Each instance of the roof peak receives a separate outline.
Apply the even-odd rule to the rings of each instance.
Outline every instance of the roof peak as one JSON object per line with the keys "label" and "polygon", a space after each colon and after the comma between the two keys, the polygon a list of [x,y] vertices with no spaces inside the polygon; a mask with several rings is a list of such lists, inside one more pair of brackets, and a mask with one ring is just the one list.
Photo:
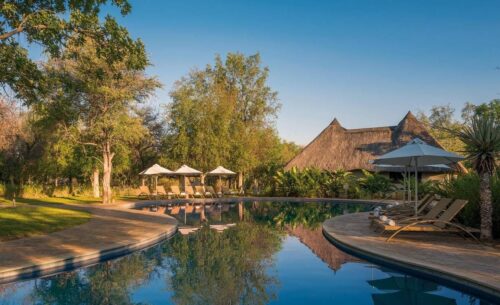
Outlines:
{"label": "roof peak", "polygon": [[335,117],[331,123],[330,122],[330,126],[337,126],[342,127],[342,126],[337,118]]}

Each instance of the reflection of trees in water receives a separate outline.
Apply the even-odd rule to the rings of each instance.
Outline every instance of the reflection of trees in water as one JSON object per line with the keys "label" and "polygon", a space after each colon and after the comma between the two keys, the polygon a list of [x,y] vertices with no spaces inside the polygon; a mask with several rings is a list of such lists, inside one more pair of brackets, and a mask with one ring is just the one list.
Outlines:
{"label": "reflection of trees in water", "polygon": [[143,255],[132,255],[118,260],[104,263],[87,268],[79,272],[77,271],[64,273],[45,279],[37,280],[36,284],[31,296],[33,303],[40,304],[51,304],[64,305],[81,304],[134,304],[130,298],[129,291],[149,278],[154,266],[154,260],[149,260]]}
{"label": "reflection of trees in water", "polygon": [[170,288],[173,292],[173,301],[177,304],[264,304],[275,298],[275,289],[278,283],[274,275],[268,273],[274,263],[272,258],[273,254],[279,250],[281,243],[281,236],[268,227],[241,223],[235,227],[228,229],[221,233],[216,232],[205,227],[196,233],[186,236],[177,236],[165,246],[164,250],[168,257],[168,266],[172,273],[169,283]]}
{"label": "reflection of trees in water", "polygon": [[366,210],[369,206],[365,204],[339,204],[320,202],[297,203],[289,202],[285,202],[278,204],[270,202],[256,202],[251,204],[249,211],[255,221],[268,223],[268,224],[277,228],[294,227],[300,225],[304,227],[314,229],[320,226],[326,220],[332,217],[346,213],[352,213]]}

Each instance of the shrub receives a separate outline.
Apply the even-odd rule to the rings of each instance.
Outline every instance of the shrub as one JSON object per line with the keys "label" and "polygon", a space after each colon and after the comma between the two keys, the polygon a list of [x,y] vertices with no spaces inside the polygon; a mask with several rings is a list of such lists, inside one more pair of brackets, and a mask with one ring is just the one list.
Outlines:
{"label": "shrub", "polygon": [[377,173],[373,173],[363,170],[363,176],[358,180],[362,190],[371,197],[375,196],[382,197],[386,196],[394,191],[394,187],[391,181],[388,177]]}
{"label": "shrub", "polygon": [[[468,200],[469,203],[463,209],[458,216],[458,220],[464,225],[474,227],[479,227],[480,223],[479,200],[479,176],[475,173],[470,173],[468,174],[459,176],[455,178],[448,179],[442,182],[437,189],[437,193],[443,196],[452,198]],[[492,192],[493,214],[493,234],[496,238],[500,237],[500,180],[497,174],[492,180]]]}

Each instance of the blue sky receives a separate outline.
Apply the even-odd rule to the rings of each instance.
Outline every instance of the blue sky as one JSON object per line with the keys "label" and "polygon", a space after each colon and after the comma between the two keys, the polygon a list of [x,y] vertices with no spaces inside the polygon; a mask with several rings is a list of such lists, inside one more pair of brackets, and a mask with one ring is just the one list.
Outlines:
{"label": "blue sky", "polygon": [[174,82],[195,67],[202,68],[213,61],[214,55],[237,51],[247,54],[260,53],[265,65],[270,68],[269,85],[278,92],[282,107],[277,123],[278,131],[283,138],[305,145],[313,138],[336,116],[346,128],[391,125],[395,124],[409,111],[427,110],[434,105],[450,104],[459,110],[466,101],[478,103],[500,97],[500,9],[500,1],[443,1],[355,1],[231,0],[195,0],[170,1],[135,0],[131,15],[119,19],[121,24],[127,26],[132,35],[144,40],[153,65],[148,72],[159,77],[165,88],[159,91],[153,102],[160,104],[169,102],[168,94]]}

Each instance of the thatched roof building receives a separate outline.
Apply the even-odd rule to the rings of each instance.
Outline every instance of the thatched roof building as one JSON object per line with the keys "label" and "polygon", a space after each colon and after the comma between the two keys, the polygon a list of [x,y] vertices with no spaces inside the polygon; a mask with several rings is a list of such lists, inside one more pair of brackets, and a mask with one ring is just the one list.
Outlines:
{"label": "thatched roof building", "polygon": [[[311,167],[332,171],[337,170],[355,171],[364,169],[372,171],[376,169],[369,161],[375,159],[379,156],[395,149],[405,144],[415,137],[419,138],[431,145],[442,148],[442,147],[430,134],[422,123],[409,111],[404,118],[396,126],[379,127],[355,129],[347,129],[341,126],[338,120],[334,119],[320,134],[286,165],[286,170],[296,167],[300,169]],[[422,171],[433,172],[438,172],[443,170],[427,167]],[[398,171],[396,169],[383,171]]]}

